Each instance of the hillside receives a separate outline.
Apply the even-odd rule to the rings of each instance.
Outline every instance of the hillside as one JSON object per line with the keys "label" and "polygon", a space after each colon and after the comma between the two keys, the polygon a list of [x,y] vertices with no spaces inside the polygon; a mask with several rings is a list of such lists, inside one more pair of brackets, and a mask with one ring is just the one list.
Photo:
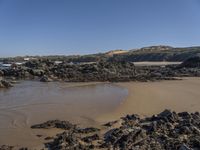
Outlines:
{"label": "hillside", "polygon": [[99,53],[86,55],[71,55],[67,56],[63,55],[41,56],[30,56],[7,58],[0,58],[0,61],[6,60],[7,61],[22,61],[26,57],[33,57],[39,59],[43,59],[41,60],[48,59],[53,61],[60,60],[58,61],[73,62],[96,62],[101,60],[110,61],[128,61],[133,62],[154,61],[166,61],[177,62],[181,62],[191,57],[198,56],[200,56],[200,47],[192,47],[176,48],[169,46],[164,46],[160,45],[162,46],[154,46],[146,47],[138,49],[126,50],[114,50],[103,53]]}
{"label": "hillside", "polygon": [[193,57],[199,55],[200,55],[200,47],[191,47],[179,48],[175,48],[168,46],[154,46],[150,47],[147,47],[135,50],[131,50],[127,53],[121,54],[117,54],[110,58],[108,59],[111,61],[130,61],[134,62],[143,61],[174,61],[172,62],[179,61],[183,61],[191,57]]}

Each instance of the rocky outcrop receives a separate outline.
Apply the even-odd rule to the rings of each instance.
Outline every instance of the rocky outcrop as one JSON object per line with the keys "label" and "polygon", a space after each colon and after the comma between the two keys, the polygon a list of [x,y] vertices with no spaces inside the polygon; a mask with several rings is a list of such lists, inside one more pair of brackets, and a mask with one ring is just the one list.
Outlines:
{"label": "rocky outcrop", "polygon": [[[69,122],[55,120],[46,122],[38,125],[32,126],[32,128],[60,128],[65,130],[63,133],[59,134],[55,137],[51,138],[50,142],[45,143],[46,147],[53,150],[72,149],[113,149],[124,150],[129,149],[144,150],[148,149],[161,150],[188,150],[192,149],[197,150],[200,148],[200,116],[199,112],[192,113],[184,112],[179,113],[173,112],[169,110],[165,110],[158,114],[151,117],[141,118],[135,114],[122,117],[120,121],[122,123],[117,127],[112,126],[118,121],[111,122],[106,124],[107,128],[105,131],[105,126],[104,124],[101,130],[94,128],[88,128],[82,129],[69,123]],[[60,125],[55,125],[58,123]]]}
{"label": "rocky outcrop", "polygon": [[184,61],[179,67],[192,68],[200,68],[200,56],[195,56],[197,57],[192,57]]}
{"label": "rocky outcrop", "polygon": [[67,121],[53,120],[52,120],[39,124],[37,124],[30,127],[33,129],[41,129],[39,128],[47,129],[54,128],[58,128],[66,130],[70,130],[75,128],[76,126]]}
{"label": "rocky outcrop", "polygon": [[144,81],[167,80],[174,80],[174,77],[185,77],[185,76],[189,77],[200,76],[199,57],[194,57],[187,60],[180,65],[156,66],[135,66],[134,63],[126,61],[104,61],[102,60],[98,62],[94,63],[81,63],[76,64],[63,62],[64,63],[56,64],[52,63],[50,60],[46,60],[33,62],[28,62],[23,66],[18,67],[9,69],[5,69],[1,70],[1,76],[9,77],[13,77],[23,79],[32,79],[34,78],[43,82],[48,82],[53,80],[56,81],[78,82],[107,81],[113,82],[128,81],[141,81],[146,82]]}
{"label": "rocky outcrop", "polygon": [[105,134],[104,142],[101,146],[104,148],[125,149],[141,149],[139,150],[148,149],[154,149],[159,150],[161,149],[166,150],[170,149],[177,150],[182,150],[183,148],[194,149],[200,149],[200,115],[198,112],[189,114],[191,113],[185,112],[179,113],[173,112],[169,110],[166,110],[161,113],[148,118],[141,119],[137,117],[133,116],[127,116],[123,118],[123,125],[119,128],[113,129],[109,131]]}

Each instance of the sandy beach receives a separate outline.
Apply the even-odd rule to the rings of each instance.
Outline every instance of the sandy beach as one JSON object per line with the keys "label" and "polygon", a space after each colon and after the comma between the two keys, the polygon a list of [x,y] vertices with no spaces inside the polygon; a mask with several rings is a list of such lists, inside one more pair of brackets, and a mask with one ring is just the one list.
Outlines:
{"label": "sandy beach", "polygon": [[[138,114],[144,117],[159,113],[165,109],[170,109],[178,112],[185,111],[192,112],[200,110],[200,78],[184,78],[181,80],[148,82],[134,82],[106,83],[98,84],[100,83],[83,83],[67,84],[49,83],[48,86],[36,82],[30,83],[34,84],[33,89],[29,89],[27,88],[26,94],[23,95],[23,101],[20,100],[22,97],[16,97],[14,102],[7,90],[3,94],[6,100],[1,101],[2,105],[0,118],[5,121],[1,123],[1,129],[0,143],[3,144],[25,146],[34,148],[43,147],[43,137],[55,135],[60,132],[63,132],[56,129],[48,130],[33,130],[29,128],[33,123],[38,123],[53,119],[67,120],[74,123],[78,123],[79,125],[94,126],[99,126],[110,121],[119,119],[119,118],[128,114]],[[25,81],[25,85],[21,84],[10,90],[14,90],[15,92],[10,91],[15,95],[25,90],[28,85],[31,84]],[[29,94],[33,90],[40,96],[40,97]],[[26,95],[34,98],[30,98],[28,103]],[[19,86],[23,86],[20,91]],[[15,102],[17,99],[18,101],[16,106]],[[42,99],[47,101],[41,102]],[[18,106],[20,102],[23,104]],[[38,137],[37,135],[41,135],[42,137]],[[40,87],[38,89],[38,83]]]}
{"label": "sandy beach", "polygon": [[[127,96],[128,92],[127,90],[118,86],[109,83],[99,82],[70,83],[58,82],[43,83],[35,81],[21,81],[10,89],[1,89],[0,94],[0,144],[4,144],[18,146],[24,146],[38,149],[38,146],[43,147],[44,137],[55,135],[60,132],[57,130],[33,130],[29,127],[34,124],[44,122],[44,121],[57,119],[62,120],[66,120],[79,125],[80,126],[99,126],[98,122],[94,119],[101,114],[106,114],[111,111],[115,109],[123,99]],[[41,137],[36,135],[43,135]]]}
{"label": "sandy beach", "polygon": [[134,114],[132,113],[138,114],[142,116],[150,116],[154,114],[156,114],[164,110],[165,109],[170,109],[178,112],[185,111],[191,112],[198,111],[200,110],[200,78],[182,78],[182,80],[168,81],[145,82],[131,82],[117,83],[115,84],[124,88],[128,89],[128,96],[113,112],[98,118],[99,122],[104,121],[114,120],[119,118],[122,116],[129,114]]}

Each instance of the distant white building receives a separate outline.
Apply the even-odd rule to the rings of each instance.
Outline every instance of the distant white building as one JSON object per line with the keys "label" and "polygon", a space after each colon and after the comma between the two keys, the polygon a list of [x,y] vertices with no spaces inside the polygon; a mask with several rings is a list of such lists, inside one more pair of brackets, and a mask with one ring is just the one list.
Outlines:
{"label": "distant white building", "polygon": [[24,61],[29,61],[31,59],[29,58],[24,58]]}
{"label": "distant white building", "polygon": [[14,64],[19,66],[24,64],[26,62],[18,62],[14,63]]}
{"label": "distant white building", "polygon": [[23,61],[35,60],[38,58],[31,57],[27,57],[23,59],[25,60]]}
{"label": "distant white building", "polygon": [[56,61],[53,63],[58,64],[64,63],[61,61]]}

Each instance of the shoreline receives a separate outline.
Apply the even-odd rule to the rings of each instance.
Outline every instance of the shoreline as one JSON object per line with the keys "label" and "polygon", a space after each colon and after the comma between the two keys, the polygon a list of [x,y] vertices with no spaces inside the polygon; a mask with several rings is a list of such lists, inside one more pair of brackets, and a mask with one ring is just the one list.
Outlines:
{"label": "shoreline", "polygon": [[[128,90],[128,94],[114,110],[101,114],[92,121],[96,122],[93,125],[88,123],[88,126],[84,127],[90,127],[90,126],[99,128],[100,130],[104,132],[104,127],[101,126],[104,124],[113,121],[120,120],[121,117],[128,115],[137,114],[143,118],[153,116],[151,115],[157,114],[161,112],[166,109],[170,109],[177,112],[185,112],[183,111],[191,112],[200,111],[200,102],[198,99],[200,96],[200,77],[191,77],[189,78],[180,78],[183,80],[169,80],[165,81],[143,82],[134,82],[136,81],[128,82],[117,82],[119,83],[105,82],[119,88]],[[27,139],[32,138],[34,139],[34,144],[29,141],[23,146],[27,146],[30,148],[36,148],[43,147],[43,143],[44,141],[43,137],[54,136],[58,133],[62,132],[64,130],[56,130],[52,129],[50,130],[42,129],[32,130],[31,133]],[[104,82],[91,82],[87,83],[83,82],[84,83],[75,82],[75,85],[66,85],[61,88],[69,88],[85,86],[94,86],[100,84],[106,83]],[[37,135],[42,135],[42,137],[37,137]],[[42,122],[49,121],[47,120],[43,120]],[[26,130],[30,130],[27,126]],[[23,128],[19,128],[19,131]],[[48,82],[44,84],[49,84]],[[77,125],[82,125],[81,123]],[[117,124],[117,126],[121,124]],[[72,120],[65,120],[68,121]],[[23,138],[26,139],[26,137]],[[38,145],[38,147],[35,146]]]}
{"label": "shoreline", "polygon": [[185,111],[192,112],[200,110],[200,101],[199,99],[200,95],[199,91],[200,91],[200,77],[182,77],[181,80],[169,80],[165,81],[145,82],[126,82],[114,83],[114,85],[119,86],[128,90],[128,95],[116,109],[112,112],[98,117],[97,121],[103,123],[113,120],[116,120],[125,115],[130,114],[137,114],[143,117],[149,117],[160,112],[165,109],[170,109],[179,112]]}

